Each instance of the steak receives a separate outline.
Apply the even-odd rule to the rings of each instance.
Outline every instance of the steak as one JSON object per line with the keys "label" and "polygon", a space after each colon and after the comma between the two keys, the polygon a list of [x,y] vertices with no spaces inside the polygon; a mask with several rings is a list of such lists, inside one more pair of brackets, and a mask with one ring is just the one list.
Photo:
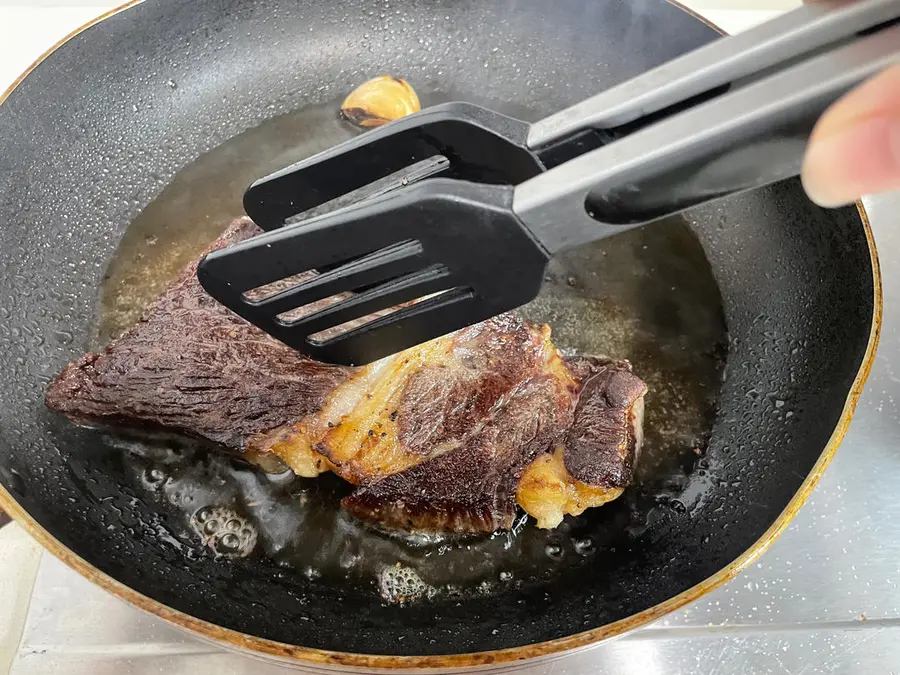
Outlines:
{"label": "steak", "polygon": [[572,398],[559,381],[550,375],[539,373],[518,383],[478,426],[462,436],[456,446],[427,461],[363,487],[344,499],[343,505],[355,516],[387,527],[419,532],[490,532],[511,527],[516,513],[516,486],[527,465],[554,445],[572,419]]}
{"label": "steak", "polygon": [[[99,353],[85,355],[67,366],[46,391],[46,404],[78,424],[171,431],[210,441],[263,466],[287,464],[298,476],[313,477],[330,470],[359,487],[342,503],[357,518],[385,527],[420,532],[486,532],[511,527],[518,504],[537,519],[539,527],[556,527],[567,513],[576,514],[617,497],[630,482],[640,447],[644,386],[627,362],[582,358],[566,361],[551,342],[549,327],[535,327],[514,314],[502,315],[357,369],[317,363],[268,336],[208,296],[197,281],[195,262],[149,307],[137,324]],[[208,250],[238,242],[261,232],[249,219],[239,219]],[[285,289],[297,280],[280,282]]]}
{"label": "steak", "polygon": [[[61,412],[77,423],[168,430],[207,440],[241,452],[255,435],[298,420],[319,408],[329,394],[353,373],[351,369],[318,363],[301,355],[250,324],[207,295],[196,278],[197,262],[188,266],[174,283],[150,306],[136,325],[101,352],[88,354],[67,366],[46,391],[46,406]],[[260,230],[247,218],[234,222],[208,250],[215,250],[258,234]]]}
{"label": "steak", "polygon": [[537,406],[533,398],[526,400],[521,392],[535,379],[549,379],[556,386],[544,389],[566,414],[554,420],[551,430],[560,435],[571,421],[571,411],[579,385],[549,339],[549,329],[537,330],[515,315],[506,314],[386,358],[364,368],[336,388],[319,412],[288,428],[281,428],[257,443],[258,449],[276,454],[298,474],[312,476],[324,470],[333,470],[352,483],[370,484],[471,443],[474,437],[487,433],[486,427],[504,410],[513,405]]}
{"label": "steak", "polygon": [[517,486],[517,501],[523,509],[537,520],[537,525],[542,528],[553,528],[561,523],[565,515],[579,515],[589,508],[599,506],[620,496],[633,479],[635,466],[640,454],[646,385],[632,373],[629,362],[601,359],[585,359],[573,365],[583,382],[571,425],[566,432],[564,440],[549,453],[540,456],[528,467]]}

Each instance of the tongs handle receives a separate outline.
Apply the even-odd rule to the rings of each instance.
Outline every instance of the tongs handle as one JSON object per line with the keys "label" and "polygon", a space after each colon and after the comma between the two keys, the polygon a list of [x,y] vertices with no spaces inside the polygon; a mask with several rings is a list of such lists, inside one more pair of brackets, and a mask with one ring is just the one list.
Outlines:
{"label": "tongs handle", "polygon": [[801,7],[737,35],[719,39],[533,124],[527,138],[527,146],[535,150],[587,129],[611,129],[635,122],[666,109],[679,106],[724,86],[738,85],[741,81],[805,56],[898,17],[898,0],[822,0]]}
{"label": "tongs handle", "polygon": [[[819,117],[831,104],[855,86],[894,63],[900,63],[900,24],[891,24],[824,53],[730,91],[571,160],[522,183],[514,191],[513,210],[550,253],[611,235],[626,225],[639,225],[714,199],[798,175],[810,133]],[[900,0],[893,0],[894,18],[900,17]]]}

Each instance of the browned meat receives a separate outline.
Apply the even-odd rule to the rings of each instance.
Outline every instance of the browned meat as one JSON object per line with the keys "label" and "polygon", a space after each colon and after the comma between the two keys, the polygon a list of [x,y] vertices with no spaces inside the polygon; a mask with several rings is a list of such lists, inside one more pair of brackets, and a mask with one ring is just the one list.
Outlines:
{"label": "browned meat", "polygon": [[579,515],[589,508],[599,506],[618,497],[633,478],[633,470],[640,453],[646,385],[632,373],[628,362],[591,359],[575,364],[574,370],[585,380],[572,422],[563,441],[552,453],[540,456],[529,466],[517,485],[517,501],[524,510],[535,518],[539,527],[552,529],[561,523],[565,515]]}
{"label": "browned meat", "polygon": [[358,490],[344,500],[343,505],[357,517],[390,527],[416,531],[488,532],[511,527],[516,512],[516,486],[525,468],[535,457],[551,448],[571,421],[573,398],[565,383],[547,374],[539,373],[520,382],[509,392],[503,405],[495,406],[482,425],[461,437],[458,447],[405,471],[394,474]]}
{"label": "browned meat", "polygon": [[[330,393],[352,374],[353,370],[321,364],[304,357],[238,317],[207,295],[196,278],[196,264],[191,264],[146,312],[137,325],[98,354],[89,354],[67,366],[46,391],[46,405],[64,413],[76,422],[117,426],[163,428],[199,437],[242,452],[253,435],[295,422],[319,408]],[[257,234],[261,231],[248,219],[236,221],[208,250],[214,250]]]}
{"label": "browned meat", "polygon": [[[537,330],[516,316],[504,315],[384,359],[361,369],[332,393],[321,410],[289,428],[280,428],[256,445],[279,456],[300,475],[314,476],[324,470],[332,470],[354,484],[370,484],[473,442],[498,411],[510,406],[513,395],[534,377],[550,377],[557,384],[554,394],[568,411],[579,386],[549,340],[549,330]],[[568,418],[558,424],[557,434],[568,426]]]}
{"label": "browned meat", "polygon": [[[566,513],[575,513],[617,497],[629,480],[639,448],[644,386],[626,363],[582,359],[567,365],[550,341],[549,327],[536,328],[514,315],[501,316],[357,369],[316,364],[253,327],[207,296],[196,279],[196,265],[191,265],[147,311],[139,323],[99,354],[90,354],[67,366],[46,392],[47,405],[79,423],[172,430],[218,443],[257,462],[276,457],[304,477],[331,470],[360,487],[343,504],[358,517],[385,526],[417,531],[488,532],[511,525],[517,502],[544,527],[555,527]],[[211,248],[221,247],[259,232],[246,218],[233,224]]]}
{"label": "browned meat", "polygon": [[627,362],[600,362],[594,361],[594,372],[585,383],[581,392],[573,424],[566,434],[564,460],[565,467],[574,478],[586,484],[623,488],[631,483],[642,439],[643,398],[647,390],[645,383],[635,376]]}
{"label": "browned meat", "polygon": [[463,436],[460,446],[358,490],[342,502],[357,517],[391,527],[416,531],[488,532],[512,526],[517,502],[544,527],[556,527],[566,514],[576,515],[618,497],[631,480],[633,467],[639,453],[645,384],[632,374],[628,362],[579,359],[570,370],[585,379],[583,385],[572,386],[557,370],[542,369],[518,383],[500,406],[496,406],[484,422]]}

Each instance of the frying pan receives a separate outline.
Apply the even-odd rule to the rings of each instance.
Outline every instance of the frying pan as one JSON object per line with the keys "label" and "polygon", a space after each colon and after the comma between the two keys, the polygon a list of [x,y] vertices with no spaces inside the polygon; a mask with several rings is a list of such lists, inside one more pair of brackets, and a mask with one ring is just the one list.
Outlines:
{"label": "frying pan", "polygon": [[[580,563],[493,592],[400,605],[384,601],[369,585],[274,566],[265,554],[230,560],[207,555],[181,526],[171,508],[130,482],[128,452],[111,448],[96,431],[77,429],[43,409],[42,390],[63,365],[116,331],[106,309],[123,299],[129,284],[109,285],[142,257],[119,251],[137,235],[152,243],[174,228],[169,275],[236,212],[241,188],[252,178],[351,134],[324,111],[361,80],[383,73],[406,76],[427,102],[461,98],[529,119],[539,118],[716,38],[716,31],[676,5],[660,0],[562,0],[552,3],[458,0],[338,0],[322,4],[308,0],[148,0],[130,5],[78,33],[49,53],[3,98],[0,121],[0,504],[47,548],[81,573],[130,602],[203,637],[248,651],[298,662],[384,668],[451,668],[496,664],[563,652],[621,634],[672,611],[727,580],[762,553],[803,503],[842,438],[873,357],[881,318],[877,260],[863,213],[854,208],[822,210],[809,203],[795,180],[718,202],[558,261],[542,302],[527,311],[550,320],[562,347],[603,348],[631,358],[653,389],[648,400],[648,444],[665,448],[626,496],[575,523],[595,536],[596,550]],[[295,135],[294,147],[265,146],[253,132],[268,127],[268,138]],[[684,407],[701,413],[702,428],[682,429]]]}

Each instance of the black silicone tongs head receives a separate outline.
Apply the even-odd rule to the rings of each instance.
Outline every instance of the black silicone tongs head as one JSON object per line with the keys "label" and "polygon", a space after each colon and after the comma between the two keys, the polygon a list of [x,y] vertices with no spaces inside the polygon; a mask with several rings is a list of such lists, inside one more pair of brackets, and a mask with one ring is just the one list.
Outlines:
{"label": "black silicone tongs head", "polygon": [[205,256],[198,269],[199,280],[212,296],[274,337],[319,361],[361,365],[520,306],[537,296],[549,258],[558,251],[620,232],[701,203],[797,175],[809,134],[822,111],[850,89],[900,58],[900,0],[833,1],[808,5],[740,35],[722,39],[532,125],[469,104],[453,103],[428,109],[365,134],[257,182],[245,194],[245,210],[267,233]]}

